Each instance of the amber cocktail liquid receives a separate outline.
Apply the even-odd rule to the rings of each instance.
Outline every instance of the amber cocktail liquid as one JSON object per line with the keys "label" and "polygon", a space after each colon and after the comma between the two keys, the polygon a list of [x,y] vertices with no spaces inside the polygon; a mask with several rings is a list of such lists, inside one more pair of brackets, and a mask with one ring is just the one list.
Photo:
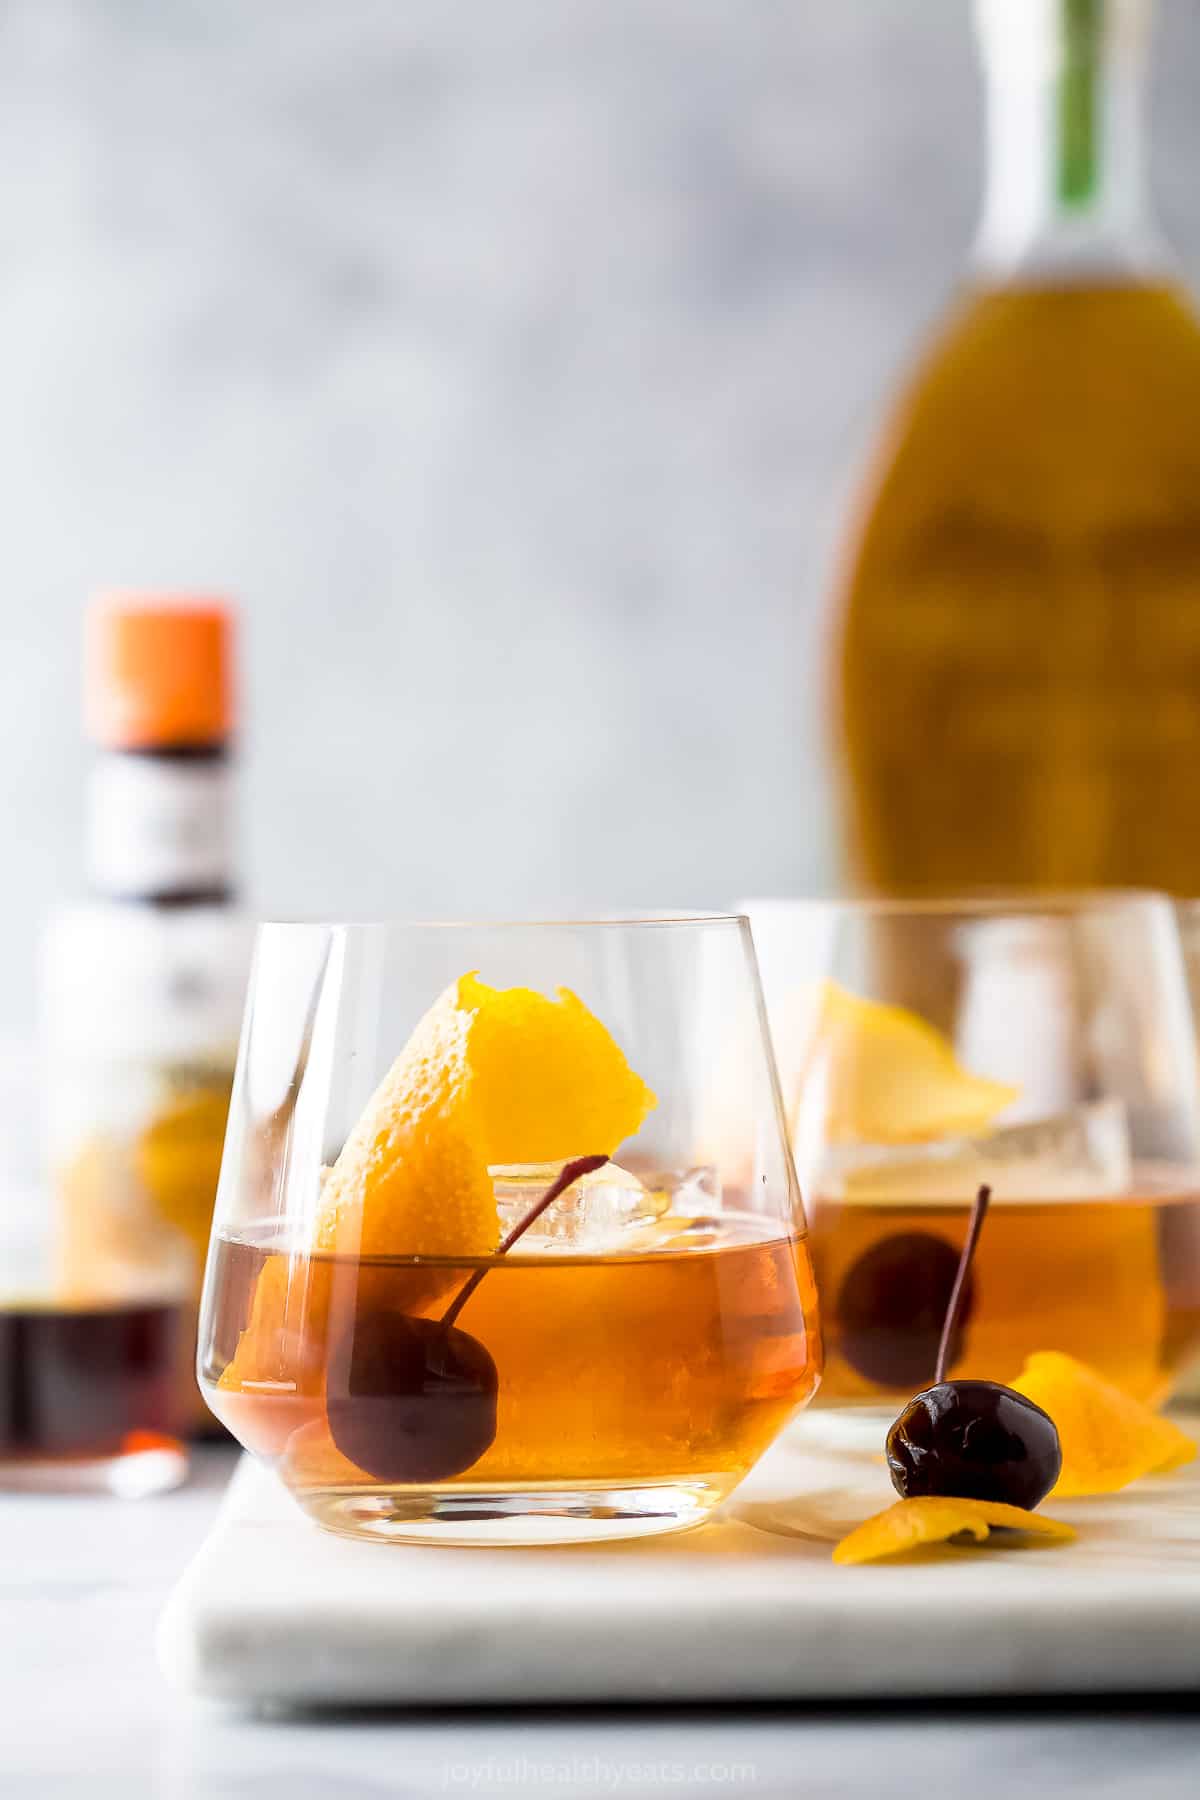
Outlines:
{"label": "amber cocktail liquid", "polygon": [[[220,1241],[213,1280],[220,1335],[207,1348],[204,1375],[209,1403],[247,1447],[273,1460],[300,1503],[329,1526],[354,1529],[428,1514],[431,1488],[443,1521],[489,1516],[493,1535],[500,1501],[489,1503],[489,1490],[545,1495],[547,1508],[586,1504],[589,1490],[638,1490],[643,1514],[649,1490],[672,1488],[671,1516],[677,1526],[680,1488],[693,1492],[698,1518],[730,1490],[814,1389],[820,1351],[804,1320],[815,1316],[807,1254],[802,1242],[774,1232],[770,1221],[732,1215],[675,1222],[662,1250],[586,1255],[552,1247],[482,1259],[289,1257],[250,1237]],[[407,1483],[387,1479],[390,1433],[404,1426],[403,1376],[389,1380],[389,1319],[438,1317],[476,1271],[487,1270],[454,1322],[489,1355],[496,1372],[495,1438],[472,1466],[445,1482]],[[285,1285],[287,1327],[268,1381],[257,1347],[254,1380],[238,1379],[239,1341],[253,1343],[255,1313],[272,1315]],[[344,1453],[358,1443],[374,1472]]]}
{"label": "amber cocktail liquid", "polygon": [[[1200,1194],[1159,1175],[1136,1177],[1129,1192],[1099,1199],[994,1200],[975,1260],[965,1321],[951,1355],[950,1374],[1009,1382],[1018,1375],[1027,1356],[1042,1349],[1068,1352],[1137,1398],[1160,1400],[1200,1349]],[[810,1239],[822,1302],[827,1363],[820,1401],[839,1406],[883,1404],[893,1408],[932,1380],[941,1328],[970,1211],[968,1195],[961,1204],[913,1199],[815,1199]]]}

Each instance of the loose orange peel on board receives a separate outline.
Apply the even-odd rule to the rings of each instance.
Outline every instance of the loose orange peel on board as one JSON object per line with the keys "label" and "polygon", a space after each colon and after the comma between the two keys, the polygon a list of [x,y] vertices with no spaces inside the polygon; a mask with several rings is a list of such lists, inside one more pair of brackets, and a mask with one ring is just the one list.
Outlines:
{"label": "loose orange peel on board", "polygon": [[[636,1132],[657,1101],[601,1022],[566,988],[553,1000],[529,988],[492,989],[471,972],[450,985],[427,1012],[364,1109],[322,1185],[313,1248],[362,1256],[476,1257],[493,1252],[501,1236],[490,1167],[560,1161],[591,1152],[612,1150]],[[284,1348],[288,1258],[271,1257],[260,1276],[249,1324],[220,1382],[227,1388],[255,1378],[264,1361],[277,1369]]]}
{"label": "loose orange peel on board", "polygon": [[1195,1459],[1198,1444],[1181,1429],[1103,1379],[1088,1366],[1061,1352],[1045,1351],[1030,1356],[1012,1387],[1046,1411],[1058,1429],[1063,1458],[1061,1474],[1052,1492],[1054,1497],[1070,1498],[1111,1493],[1150,1473],[1165,1473]]}
{"label": "loose orange peel on board", "polygon": [[1049,1541],[1070,1542],[1076,1534],[1070,1525],[1008,1504],[939,1496],[902,1499],[864,1522],[839,1542],[832,1553],[834,1563],[852,1565],[898,1556],[965,1535],[982,1543],[993,1529],[1002,1529]]}
{"label": "loose orange peel on board", "polygon": [[830,1141],[881,1144],[915,1144],[949,1136],[979,1134],[1020,1095],[1017,1087],[971,1074],[960,1065],[948,1040],[921,1016],[903,1007],[868,1000],[831,982],[825,982],[812,1030],[812,1049],[802,1080],[823,1082],[825,1128]]}

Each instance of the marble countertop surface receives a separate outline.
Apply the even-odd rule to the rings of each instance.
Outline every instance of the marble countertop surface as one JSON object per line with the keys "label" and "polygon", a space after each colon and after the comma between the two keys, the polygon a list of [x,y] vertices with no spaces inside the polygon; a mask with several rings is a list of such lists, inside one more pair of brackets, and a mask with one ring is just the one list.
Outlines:
{"label": "marble countertop surface", "polygon": [[605,1795],[741,1793],[763,1800],[800,1792],[812,1799],[969,1793],[978,1800],[1016,1793],[1066,1800],[1193,1800],[1200,1782],[1200,1723],[1194,1702],[1104,1701],[1095,1706],[729,1708],[423,1712],[401,1714],[241,1715],[172,1695],[154,1662],[154,1628],[166,1594],[205,1534],[234,1463],[231,1454],[205,1450],[187,1487],[170,1496],[134,1503],[78,1498],[0,1497],[0,1798],[16,1800],[87,1794],[89,1800],[214,1797],[224,1800],[328,1800],[466,1793],[586,1800]]}

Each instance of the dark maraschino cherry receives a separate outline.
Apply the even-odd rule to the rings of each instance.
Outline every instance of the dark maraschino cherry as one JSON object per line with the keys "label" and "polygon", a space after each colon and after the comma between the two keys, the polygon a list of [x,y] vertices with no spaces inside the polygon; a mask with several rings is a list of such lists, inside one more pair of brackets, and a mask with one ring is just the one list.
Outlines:
{"label": "dark maraschino cherry", "polygon": [[[944,1320],[955,1283],[959,1257],[951,1243],[931,1233],[916,1231],[894,1234],[875,1243],[854,1262],[839,1288],[835,1307],[837,1352],[860,1374],[880,1386],[915,1388],[934,1374]],[[948,1360],[952,1363],[959,1358],[973,1300],[968,1282]]]}
{"label": "dark maraschino cherry", "polygon": [[1063,1461],[1057,1427],[1042,1409],[1011,1388],[986,1380],[945,1380],[971,1266],[991,1195],[986,1185],[977,1194],[942,1332],[933,1385],[910,1401],[888,1432],[886,1451],[892,1483],[902,1497],[943,1496],[1006,1503],[1032,1511],[1055,1485]]}
{"label": "dark maraschino cherry", "polygon": [[471,1467],[490,1446],[496,1436],[498,1373],[492,1358],[480,1340],[437,1319],[418,1318],[381,1309],[359,1314],[334,1347],[329,1360],[327,1414],[332,1437],[340,1451],[365,1472],[382,1481],[408,1483],[438,1481]]}
{"label": "dark maraschino cherry", "polygon": [[[489,1269],[475,1269],[439,1320],[378,1308],[359,1311],[331,1350],[327,1375],[327,1414],[331,1435],[340,1452],[377,1480],[409,1484],[443,1480],[465,1472],[485,1454],[496,1436],[499,1377],[494,1360],[481,1342],[454,1323]],[[572,1183],[602,1167],[610,1158],[600,1153],[566,1163],[553,1183],[499,1245],[497,1255],[503,1256],[542,1214]]]}

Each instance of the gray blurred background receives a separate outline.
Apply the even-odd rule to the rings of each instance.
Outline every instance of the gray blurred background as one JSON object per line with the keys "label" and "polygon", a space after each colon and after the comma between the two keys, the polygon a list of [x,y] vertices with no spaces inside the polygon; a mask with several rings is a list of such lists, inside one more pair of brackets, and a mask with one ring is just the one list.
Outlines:
{"label": "gray blurred background", "polygon": [[[0,468],[5,564],[0,603],[0,786],[6,821],[0,1032],[27,1029],[34,1004],[29,951],[42,909],[80,883],[84,752],[79,724],[79,618],[85,595],[102,584],[215,586],[239,596],[244,618],[244,825],[252,898],[269,911],[434,914],[719,903],[743,891],[827,889],[839,879],[822,721],[821,635],[832,555],[849,493],[889,387],[962,265],[979,188],[978,95],[966,0],[232,0],[9,0],[0,9]],[[1155,52],[1154,187],[1187,273],[1200,273],[1200,14],[1193,0],[1162,0]]]}

